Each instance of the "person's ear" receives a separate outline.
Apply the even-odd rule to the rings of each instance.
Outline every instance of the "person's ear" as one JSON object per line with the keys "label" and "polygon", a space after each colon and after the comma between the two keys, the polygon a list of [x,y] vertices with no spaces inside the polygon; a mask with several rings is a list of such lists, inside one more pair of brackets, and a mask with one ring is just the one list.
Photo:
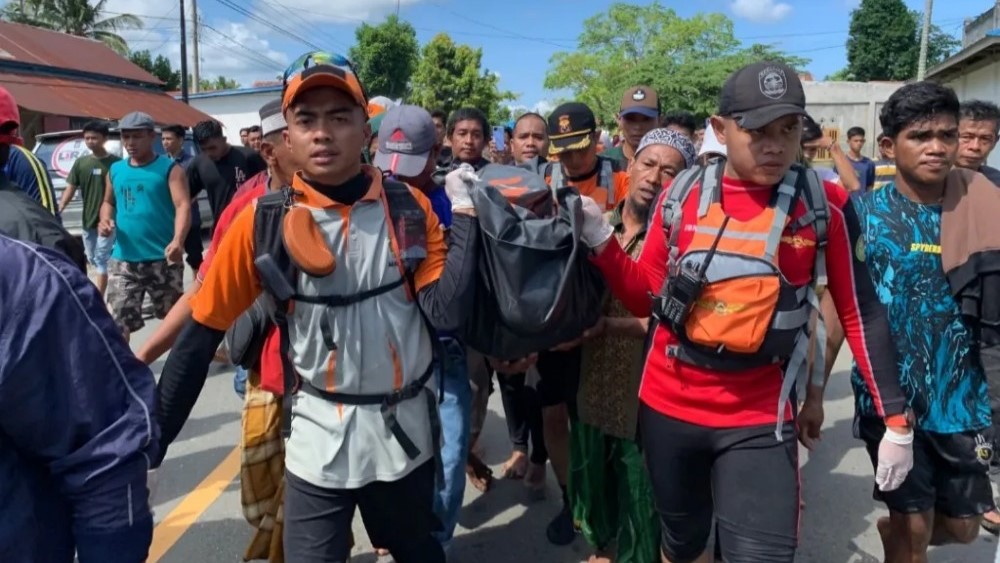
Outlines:
{"label": "person's ear", "polygon": [[713,115],[710,119],[710,124],[718,142],[725,147],[726,144],[726,135],[727,119],[721,116]]}
{"label": "person's ear", "polygon": [[282,138],[286,148],[290,153],[292,149],[289,132],[287,128],[282,131]]}
{"label": "person's ear", "polygon": [[892,160],[896,159],[895,158],[894,149],[894,138],[888,136],[884,136],[879,143],[880,150],[884,152],[887,157]]}

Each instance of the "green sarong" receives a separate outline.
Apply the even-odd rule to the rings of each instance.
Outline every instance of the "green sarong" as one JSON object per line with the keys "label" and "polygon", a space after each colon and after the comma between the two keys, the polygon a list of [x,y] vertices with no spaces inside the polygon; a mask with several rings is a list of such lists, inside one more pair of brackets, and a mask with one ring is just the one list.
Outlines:
{"label": "green sarong", "polygon": [[653,494],[641,453],[635,441],[610,436],[583,422],[573,420],[571,434],[571,463],[568,488],[574,519],[588,542],[597,549],[604,550],[615,545],[616,563],[656,563],[660,562],[659,537],[659,519],[654,506]]}

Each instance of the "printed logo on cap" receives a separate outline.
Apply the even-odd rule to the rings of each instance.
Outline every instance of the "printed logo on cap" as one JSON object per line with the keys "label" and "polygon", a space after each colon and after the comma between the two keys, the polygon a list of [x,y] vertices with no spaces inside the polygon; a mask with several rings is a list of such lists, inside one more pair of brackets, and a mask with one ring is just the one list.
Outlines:
{"label": "printed logo on cap", "polygon": [[386,143],[386,149],[393,151],[407,151],[413,149],[413,144],[407,138],[405,134],[402,130],[397,128],[391,135]]}
{"label": "printed logo on cap", "polygon": [[641,101],[645,99],[646,98],[646,94],[645,93],[642,89],[638,89],[632,96],[633,101]]}
{"label": "printed logo on cap", "polygon": [[786,78],[784,70],[776,67],[767,67],[759,73],[759,84],[761,93],[767,97],[773,99],[779,99],[784,96],[787,91]]}
{"label": "printed logo on cap", "polygon": [[571,132],[571,126],[570,119],[568,115],[563,115],[558,118],[559,132],[564,134]]}

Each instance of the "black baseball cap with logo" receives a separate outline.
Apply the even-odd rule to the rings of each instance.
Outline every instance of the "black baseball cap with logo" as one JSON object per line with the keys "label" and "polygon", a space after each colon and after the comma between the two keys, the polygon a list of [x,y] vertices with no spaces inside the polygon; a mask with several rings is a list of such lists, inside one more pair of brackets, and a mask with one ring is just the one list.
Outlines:
{"label": "black baseball cap with logo", "polygon": [[589,147],[592,141],[592,135],[597,130],[596,119],[592,110],[585,104],[577,102],[571,102],[560,105],[553,110],[548,119],[548,130],[550,142],[549,154],[556,155],[567,150],[577,150]]}
{"label": "black baseball cap with logo", "polygon": [[751,130],[761,128],[782,117],[789,115],[806,115],[806,99],[801,81],[796,71],[786,64],[773,62],[762,62],[748,65],[736,71],[728,77],[722,88],[719,107],[719,115],[734,119],[741,128]]}
{"label": "black baseball cap with logo", "polygon": [[640,85],[627,89],[623,95],[620,107],[620,115],[638,114],[653,118],[659,118],[661,111],[660,103],[656,91],[647,86]]}

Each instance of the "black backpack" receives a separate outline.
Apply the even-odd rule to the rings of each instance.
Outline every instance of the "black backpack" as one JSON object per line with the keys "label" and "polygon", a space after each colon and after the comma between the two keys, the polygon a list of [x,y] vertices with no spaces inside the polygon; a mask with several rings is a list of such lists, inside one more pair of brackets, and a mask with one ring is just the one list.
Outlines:
{"label": "black backpack", "polygon": [[518,167],[491,164],[478,171],[481,181],[473,196],[481,233],[475,312],[470,317],[462,337],[469,347],[488,356],[504,360],[518,359],[575,339],[597,322],[606,290],[602,275],[588,260],[589,249],[579,240],[583,220],[582,199],[574,188],[561,188],[555,191],[555,202],[543,178]]}

